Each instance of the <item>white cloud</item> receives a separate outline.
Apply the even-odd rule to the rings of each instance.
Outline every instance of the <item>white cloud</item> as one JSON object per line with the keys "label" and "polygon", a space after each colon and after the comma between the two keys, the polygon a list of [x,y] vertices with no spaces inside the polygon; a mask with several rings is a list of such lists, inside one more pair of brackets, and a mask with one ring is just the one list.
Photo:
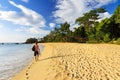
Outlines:
{"label": "white cloud", "polygon": [[110,18],[111,16],[112,15],[107,12],[103,13],[100,13],[99,16],[100,19],[97,21],[100,21],[106,18]]}
{"label": "white cloud", "polygon": [[56,22],[61,23],[65,22],[66,21],[70,23],[71,24],[73,24],[76,18],[77,18],[83,15],[83,13],[85,13],[91,10],[91,9],[100,7],[104,5],[106,5],[110,3],[117,1],[115,0],[58,0],[57,3],[56,7],[57,9],[57,10],[53,12],[53,15],[56,19],[55,18]]}
{"label": "white cloud", "polygon": [[25,30],[25,32],[29,29],[23,26],[20,27],[14,30],[17,32],[24,32]]}
{"label": "white cloud", "polygon": [[54,28],[55,27],[55,23],[51,23],[49,24],[50,28]]}
{"label": "white cloud", "polygon": [[40,36],[30,35],[25,36],[27,35],[15,34],[14,35],[12,34],[7,35],[9,34],[0,34],[0,42],[25,42],[28,38],[35,37],[37,38],[38,37]]}
{"label": "white cloud", "polygon": [[17,35],[0,35],[1,39],[0,37],[0,42],[26,42],[24,41],[28,38],[23,37],[25,36]]}
{"label": "white cloud", "polygon": [[16,7],[20,9],[22,12],[10,11],[0,11],[0,19],[9,21],[14,23],[17,24],[25,26],[38,27],[44,27],[46,22],[42,15],[41,15],[36,12],[21,5],[18,5],[13,2],[14,1],[9,1],[10,3],[11,4]]}
{"label": "white cloud", "polygon": [[49,34],[50,31],[49,30],[45,30],[41,29],[38,27],[33,27],[29,28],[22,26],[21,27],[16,29],[15,31],[18,32],[27,32],[27,33],[35,35],[40,34],[44,35]]}
{"label": "white cloud", "polygon": [[[35,36],[39,34],[39,37],[43,37],[43,35],[45,35],[49,33],[49,31],[47,30],[43,30],[39,28],[44,27],[46,26],[46,22],[42,15],[41,15],[36,12],[21,5],[18,5],[12,1],[9,1],[10,4],[16,7],[21,10],[21,12],[11,11],[0,11],[0,19],[3,20],[9,21],[15,24],[19,25],[19,27],[14,31],[18,32],[22,32],[26,33],[26,32],[30,34],[31,36],[33,34]],[[22,27],[20,27],[21,24]]]}
{"label": "white cloud", "polygon": [[29,28],[28,32],[29,32],[33,34],[45,34],[43,35],[49,34],[50,31],[48,30],[43,30],[37,27],[33,27],[35,28]]}
{"label": "white cloud", "polygon": [[53,12],[54,17],[56,18],[56,22],[60,23],[64,23],[62,22],[66,21],[70,23],[72,22],[72,24],[75,20],[77,18],[84,13],[82,13],[84,10],[84,12],[89,10],[89,7],[88,9],[87,7],[85,11],[85,4],[84,5],[85,1],[84,3],[85,0],[58,0],[57,5],[56,6],[57,10]]}
{"label": "white cloud", "polygon": [[77,24],[71,24],[70,30],[73,31],[74,31],[74,28],[78,28],[80,26]]}
{"label": "white cloud", "polygon": [[4,25],[0,24],[0,29],[4,27]]}
{"label": "white cloud", "polygon": [[30,1],[28,0],[20,0],[27,3]]}

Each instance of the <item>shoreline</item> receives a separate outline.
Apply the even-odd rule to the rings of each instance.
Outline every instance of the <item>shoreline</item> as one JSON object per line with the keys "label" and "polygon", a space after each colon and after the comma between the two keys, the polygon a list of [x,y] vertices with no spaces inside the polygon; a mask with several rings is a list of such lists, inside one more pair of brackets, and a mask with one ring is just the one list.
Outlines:
{"label": "shoreline", "polygon": [[34,61],[27,67],[13,77],[12,80],[76,80],[93,79],[104,79],[102,80],[111,79],[109,80],[114,79],[119,80],[120,78],[120,47],[119,45],[109,44],[87,44],[69,43],[43,43],[44,47],[45,46],[39,59],[41,59],[37,62],[34,62]]}
{"label": "shoreline", "polygon": [[[27,66],[21,70],[21,71],[17,73],[13,76],[9,79],[11,80],[28,80],[29,79],[27,75],[28,75],[28,72],[31,67],[37,63],[34,59],[33,57],[33,60],[27,65],[29,66]],[[41,45],[44,47],[44,49],[42,48],[42,52],[40,54],[42,55],[44,52],[45,47],[47,46],[43,43],[38,44]],[[42,60],[43,60],[45,59],[40,59]],[[38,57],[40,58],[40,56]]]}
{"label": "shoreline", "polygon": [[[19,80],[21,76],[24,77],[26,76],[24,76],[26,72],[33,63],[34,65],[34,60],[32,60],[29,64],[20,71],[11,77],[10,80],[15,80],[13,79],[18,80]],[[18,76],[19,76],[19,77],[18,78]]]}
{"label": "shoreline", "polygon": [[30,49],[32,45],[30,44],[25,45],[27,44],[3,44],[5,45],[0,45],[0,53],[1,51],[0,56],[0,80],[10,80],[12,76],[13,76],[19,72],[29,64],[33,58],[32,57],[33,54],[32,54]]}

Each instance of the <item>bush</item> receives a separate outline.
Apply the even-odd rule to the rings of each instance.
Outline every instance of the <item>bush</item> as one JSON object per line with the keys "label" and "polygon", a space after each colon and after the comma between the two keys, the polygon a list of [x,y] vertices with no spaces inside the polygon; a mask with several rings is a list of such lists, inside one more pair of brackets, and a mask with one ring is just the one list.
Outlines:
{"label": "bush", "polygon": [[120,38],[118,38],[117,41],[118,44],[120,44]]}
{"label": "bush", "polygon": [[96,43],[97,42],[96,38],[94,34],[90,34],[89,36],[88,34],[88,41],[86,42],[91,43]]}
{"label": "bush", "polygon": [[34,43],[39,41],[35,38],[30,38],[28,39],[27,39],[25,43]]}
{"label": "bush", "polygon": [[111,39],[109,37],[110,35],[109,34],[105,34],[104,38],[104,42],[110,42]]}

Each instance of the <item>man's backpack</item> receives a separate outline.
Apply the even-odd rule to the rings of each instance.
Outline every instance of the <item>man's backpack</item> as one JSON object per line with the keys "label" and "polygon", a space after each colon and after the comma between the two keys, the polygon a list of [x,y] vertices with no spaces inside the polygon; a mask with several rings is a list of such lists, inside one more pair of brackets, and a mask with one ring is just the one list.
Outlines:
{"label": "man's backpack", "polygon": [[33,46],[32,49],[32,51],[35,51],[35,46]]}

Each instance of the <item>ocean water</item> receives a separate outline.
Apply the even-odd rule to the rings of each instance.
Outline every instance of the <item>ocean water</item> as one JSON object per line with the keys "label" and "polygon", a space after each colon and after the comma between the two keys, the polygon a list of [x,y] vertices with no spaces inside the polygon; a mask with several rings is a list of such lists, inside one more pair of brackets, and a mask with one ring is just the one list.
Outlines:
{"label": "ocean water", "polygon": [[[31,49],[33,45],[34,44],[0,44],[0,80],[11,80],[11,77],[15,75],[15,74],[19,72],[25,67],[32,61],[34,57],[34,53]],[[39,46],[41,50],[42,51],[44,46],[40,46],[42,45]]]}

